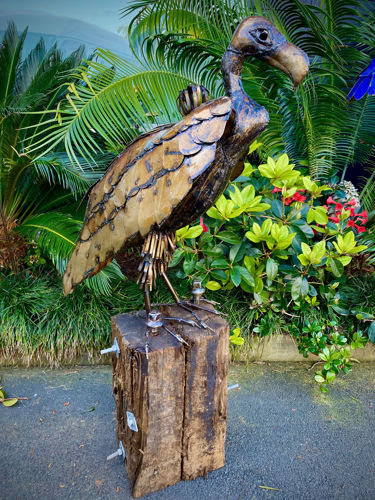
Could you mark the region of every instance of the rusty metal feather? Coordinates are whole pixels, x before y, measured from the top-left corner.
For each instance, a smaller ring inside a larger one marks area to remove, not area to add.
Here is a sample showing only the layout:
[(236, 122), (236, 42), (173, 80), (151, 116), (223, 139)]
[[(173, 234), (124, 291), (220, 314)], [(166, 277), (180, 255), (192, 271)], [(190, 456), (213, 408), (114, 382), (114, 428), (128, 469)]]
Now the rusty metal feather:
[(216, 143), (223, 135), (231, 110), (231, 102), (229, 98), (221, 98), (215, 101), (204, 104), (174, 125), (143, 136), (137, 141), (133, 142), (124, 152), (116, 158), (102, 179), (94, 187), (91, 192), (84, 223), (77, 246), (68, 264), (63, 280), (65, 293), (69, 293), (82, 280), (97, 273), (103, 266), (108, 264), (129, 239), (138, 234), (143, 240), (151, 230), (160, 228), (174, 209), (184, 198), (192, 187), (192, 181), (204, 171), (215, 159)]

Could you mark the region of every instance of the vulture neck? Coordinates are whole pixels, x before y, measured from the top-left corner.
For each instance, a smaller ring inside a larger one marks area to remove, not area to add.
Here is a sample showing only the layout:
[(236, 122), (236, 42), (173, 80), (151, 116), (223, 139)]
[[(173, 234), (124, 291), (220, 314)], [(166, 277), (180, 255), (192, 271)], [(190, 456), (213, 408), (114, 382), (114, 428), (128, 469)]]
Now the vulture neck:
[(241, 78), (244, 57), (242, 53), (234, 49), (229, 46), (222, 59), (222, 70), (225, 90), (227, 95), (232, 98), (238, 96), (248, 97), (243, 88)]

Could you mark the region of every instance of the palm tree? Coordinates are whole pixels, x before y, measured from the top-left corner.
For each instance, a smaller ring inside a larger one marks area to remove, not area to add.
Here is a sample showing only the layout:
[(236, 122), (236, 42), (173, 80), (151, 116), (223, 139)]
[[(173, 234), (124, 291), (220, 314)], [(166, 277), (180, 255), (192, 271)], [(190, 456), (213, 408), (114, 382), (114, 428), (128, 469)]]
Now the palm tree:
[[(129, 41), (139, 61), (139, 66), (131, 65), (111, 52), (101, 49), (96, 52), (101, 57), (102, 63), (92, 61), (73, 73), (81, 83), (73, 87), (59, 109), (56, 120), (48, 123), (47, 136), (35, 134), (30, 151), (41, 149), (48, 152), (62, 141), (72, 162), (79, 163), (78, 156), (89, 159), (102, 150), (101, 138), (111, 150), (118, 151), (133, 137), (157, 124), (177, 120), (175, 100), (179, 90), (191, 82), (204, 84), (215, 98), (223, 94), (220, 66), (222, 55), (239, 21), (249, 15), (263, 15), (271, 19), (290, 40), (309, 54), (312, 63), (309, 76), (297, 92), (293, 90), (287, 78), (254, 59), (244, 65), (243, 80), (246, 92), (269, 111), (271, 120), (268, 128), (261, 137), (263, 155), (275, 155), (285, 150), (296, 164), (308, 167), (312, 176), (328, 179), (338, 171), (342, 179), (355, 163), (366, 163), (374, 172), (371, 157), (375, 141), (375, 101), (369, 97), (355, 103), (347, 103), (346, 96), (359, 71), (370, 62), (368, 51), (373, 44), (372, 21), (374, 14), (358, 0), (322, 0), (309, 5), (298, 0), (131, 0), (123, 11), (124, 15), (134, 15), (129, 27)], [(366, 191), (364, 201), (370, 206), (374, 199)]]
[[(4, 35), (0, 49), (0, 110), (0, 267), (18, 271), (31, 242), (35, 242), (52, 260), (58, 270), (62, 271), (65, 267), (65, 262), (71, 252), (83, 218), (83, 208), (78, 208), (77, 198), (82, 196), (92, 183), (102, 175), (102, 169), (98, 168), (94, 169), (81, 157), (79, 171), (73, 166), (65, 152), (56, 150), (38, 158), (27, 153), (29, 127), (38, 130), (48, 111), (57, 107), (62, 97), (66, 94), (71, 71), (82, 62), (83, 52), (82, 47), (66, 58), (62, 57), (60, 51), (54, 46), (47, 50), (42, 39), (22, 62), (21, 55), (27, 29), (19, 34), (14, 23), (10, 23)], [(115, 264), (109, 271), (93, 284), (94, 288), (108, 289), (108, 280), (114, 275), (118, 275), (119, 271)], [(105, 156), (104, 163), (109, 159)]]

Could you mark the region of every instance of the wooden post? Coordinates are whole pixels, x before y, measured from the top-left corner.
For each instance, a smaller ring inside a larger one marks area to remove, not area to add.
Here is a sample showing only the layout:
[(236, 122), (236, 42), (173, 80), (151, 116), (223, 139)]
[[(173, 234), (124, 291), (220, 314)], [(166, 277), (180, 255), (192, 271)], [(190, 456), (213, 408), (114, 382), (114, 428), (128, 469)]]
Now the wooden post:
[[(171, 321), (163, 321), (167, 327), (184, 338), (189, 343), (187, 348), (162, 328), (158, 335), (149, 339), (149, 360), (145, 357), (145, 317), (132, 314), (119, 315), (112, 318), (112, 337), (117, 340), (120, 350), (119, 358), (113, 355), (113, 390), (115, 395), (117, 412), (117, 439), (123, 443), (126, 455), (126, 467), (134, 497), (139, 497), (174, 484), (181, 479), (193, 479), (223, 466), (225, 462), (225, 443), (227, 404), (227, 380), (229, 341), (229, 327), (224, 318), (199, 310), (199, 316), (211, 329), (204, 329)], [(164, 316), (192, 319), (191, 314), (175, 306), (162, 306)], [(131, 430), (128, 424), (127, 412), (131, 412), (135, 418), (138, 431)]]

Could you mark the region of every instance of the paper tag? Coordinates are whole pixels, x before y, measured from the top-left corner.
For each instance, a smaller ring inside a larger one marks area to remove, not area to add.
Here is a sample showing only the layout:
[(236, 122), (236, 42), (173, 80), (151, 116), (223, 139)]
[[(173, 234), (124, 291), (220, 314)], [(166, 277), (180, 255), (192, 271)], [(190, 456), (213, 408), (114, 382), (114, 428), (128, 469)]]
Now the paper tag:
[(133, 413), (128, 411), (126, 412), (127, 416), (127, 421), (128, 427), (132, 430), (136, 432), (138, 432), (138, 429), (135, 417)]

